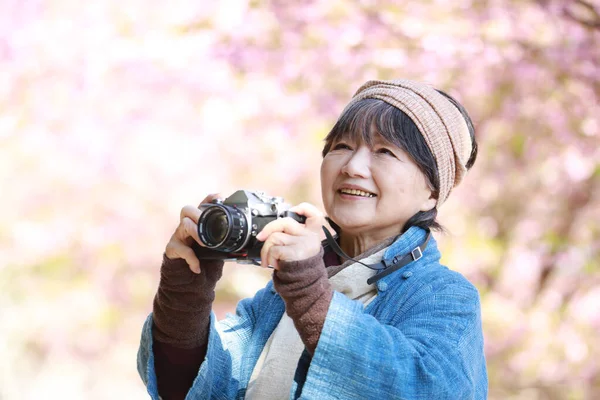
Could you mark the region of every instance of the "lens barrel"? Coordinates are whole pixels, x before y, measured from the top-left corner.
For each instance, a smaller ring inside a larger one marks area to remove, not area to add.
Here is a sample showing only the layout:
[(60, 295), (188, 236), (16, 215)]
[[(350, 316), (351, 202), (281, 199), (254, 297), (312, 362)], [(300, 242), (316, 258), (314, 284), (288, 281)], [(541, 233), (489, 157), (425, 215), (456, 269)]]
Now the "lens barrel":
[(237, 207), (219, 204), (214, 204), (205, 209), (201, 215), (198, 222), (198, 232), (200, 239), (206, 247), (225, 252), (234, 252), (242, 248), (248, 237), (248, 223), (245, 215)]

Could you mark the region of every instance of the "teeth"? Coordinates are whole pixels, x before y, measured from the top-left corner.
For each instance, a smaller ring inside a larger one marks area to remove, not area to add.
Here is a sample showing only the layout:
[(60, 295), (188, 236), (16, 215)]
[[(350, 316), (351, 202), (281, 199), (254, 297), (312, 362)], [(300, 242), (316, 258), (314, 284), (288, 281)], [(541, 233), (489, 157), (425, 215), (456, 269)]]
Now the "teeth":
[(341, 189), (340, 192), (342, 193), (354, 195), (364, 197), (373, 197), (375, 196), (371, 193), (366, 192), (361, 190), (351, 189)]

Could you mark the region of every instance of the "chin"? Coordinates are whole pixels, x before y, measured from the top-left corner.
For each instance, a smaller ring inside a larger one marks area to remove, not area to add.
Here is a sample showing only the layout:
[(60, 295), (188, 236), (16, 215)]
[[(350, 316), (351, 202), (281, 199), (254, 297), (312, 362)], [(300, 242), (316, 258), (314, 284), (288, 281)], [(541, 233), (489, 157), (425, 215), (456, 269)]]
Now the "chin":
[(331, 218), (341, 229), (341, 230), (349, 233), (352, 232), (359, 231), (369, 226), (370, 220), (367, 218), (358, 218), (355, 216), (335, 216)]

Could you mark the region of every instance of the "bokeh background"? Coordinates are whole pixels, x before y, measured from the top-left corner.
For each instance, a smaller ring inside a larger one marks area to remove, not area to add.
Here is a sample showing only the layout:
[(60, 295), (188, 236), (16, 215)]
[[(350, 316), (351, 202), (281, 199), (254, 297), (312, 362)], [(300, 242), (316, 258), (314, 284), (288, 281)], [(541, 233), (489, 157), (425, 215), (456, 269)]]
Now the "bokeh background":
[[(321, 207), (318, 173), (322, 140), (355, 90), (367, 79), (408, 78), (428, 82), (454, 95), (466, 106), (475, 122), (480, 149), (476, 166), (442, 209), (441, 220), (449, 234), (439, 236), (446, 264), (467, 276), (481, 291), (491, 399), (599, 399), (600, 395), (600, 5), (599, 0), (454, 0), (450, 1), (248, 0), (197, 1), (111, 0), (88, 2), (61, 0), (1, 0), (0, 5), (0, 400), (37, 399), (58, 396), (65, 399), (148, 398), (134, 366), (141, 325), (149, 312), (158, 281), (161, 256), (184, 204), (196, 204), (210, 192), (230, 193), (239, 188), (260, 189), (294, 203), (309, 201)], [(269, 279), (269, 272), (231, 263), (218, 287), (217, 314), (231, 311), (239, 298), (251, 295)]]

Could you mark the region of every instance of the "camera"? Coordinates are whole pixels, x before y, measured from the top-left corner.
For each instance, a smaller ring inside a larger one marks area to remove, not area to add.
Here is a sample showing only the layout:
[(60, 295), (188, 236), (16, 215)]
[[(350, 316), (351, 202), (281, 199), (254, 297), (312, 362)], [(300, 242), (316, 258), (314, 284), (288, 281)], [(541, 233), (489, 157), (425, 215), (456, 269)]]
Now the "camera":
[(200, 205), (201, 214), (198, 221), (198, 236), (205, 247), (194, 242), (193, 249), (199, 260), (206, 259), (235, 260), (239, 263), (250, 263), (257, 264), (260, 259), (260, 253), (263, 243), (255, 239), (257, 234), (270, 222), (282, 217), (290, 217), (303, 224), (307, 218), (293, 212), (288, 211), (290, 207), (281, 197), (271, 197), (260, 191), (238, 190), (228, 197), (224, 201), (218, 200)]

